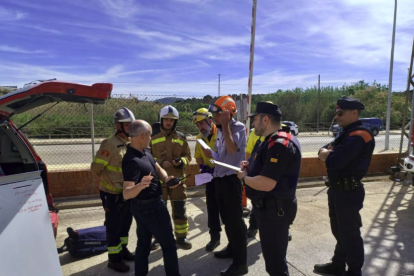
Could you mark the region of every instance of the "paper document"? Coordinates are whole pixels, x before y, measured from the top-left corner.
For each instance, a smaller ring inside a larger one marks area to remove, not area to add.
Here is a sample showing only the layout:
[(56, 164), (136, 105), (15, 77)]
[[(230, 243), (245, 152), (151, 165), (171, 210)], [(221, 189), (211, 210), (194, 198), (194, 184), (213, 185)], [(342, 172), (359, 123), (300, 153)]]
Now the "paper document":
[(238, 172), (242, 172), (241, 171), (240, 167), (233, 166), (225, 163), (214, 160), (210, 160), (210, 162), (216, 165), (222, 166), (236, 171)]
[(212, 178), (212, 174), (208, 173), (201, 173), (203, 174), (199, 174), (195, 175), (195, 185), (197, 186), (202, 185), (206, 183), (211, 182)]
[(217, 153), (208, 146), (204, 141), (205, 140), (199, 139), (197, 139), (197, 141), (202, 147), (202, 148), (210, 150), (212, 154), (212, 156), (214, 159), (218, 159), (218, 157)]

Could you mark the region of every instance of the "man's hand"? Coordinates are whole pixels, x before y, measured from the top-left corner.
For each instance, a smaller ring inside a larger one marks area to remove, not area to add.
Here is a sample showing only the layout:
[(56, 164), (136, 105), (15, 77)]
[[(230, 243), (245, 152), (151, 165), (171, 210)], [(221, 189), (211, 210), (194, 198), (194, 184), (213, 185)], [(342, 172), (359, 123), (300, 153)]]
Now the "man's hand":
[(329, 155), (333, 150), (334, 149), (327, 149), (324, 148), (320, 149), (318, 156), (319, 159), (323, 161), (325, 161)]
[[(170, 175), (172, 176), (168, 176), (164, 181), (164, 183), (166, 183), (170, 180), (174, 178), (174, 176)], [(173, 189), (177, 187), (181, 184), (181, 180), (177, 185), (173, 186), (168, 187), (172, 189)]]
[(229, 110), (225, 109), (223, 111), (219, 113), (220, 115), (221, 123), (223, 126), (227, 126), (229, 123), (231, 119), (231, 114)]
[(249, 162), (247, 161), (241, 161), (240, 165), (240, 169), (243, 171), (246, 170), (246, 172), (249, 168)]
[(211, 149), (203, 149), (203, 151), (206, 157), (208, 158), (212, 158), (212, 154), (210, 150)]
[(150, 173), (149, 175), (143, 177), (140, 183), (136, 184), (137, 185), (142, 189), (140, 190), (142, 190), (148, 187), (151, 182), (151, 180), (152, 180), (154, 176)]
[(245, 170), (242, 171), (240, 172), (241, 171), (237, 172), (237, 176), (240, 180), (243, 176), (247, 176), (247, 171)]
[(174, 159), (172, 162), (172, 165), (176, 167), (180, 166), (182, 162), (181, 158), (177, 163)]
[(161, 165), (163, 165), (161, 166), (165, 169), (172, 168), (173, 166), (171, 162), (164, 160)]

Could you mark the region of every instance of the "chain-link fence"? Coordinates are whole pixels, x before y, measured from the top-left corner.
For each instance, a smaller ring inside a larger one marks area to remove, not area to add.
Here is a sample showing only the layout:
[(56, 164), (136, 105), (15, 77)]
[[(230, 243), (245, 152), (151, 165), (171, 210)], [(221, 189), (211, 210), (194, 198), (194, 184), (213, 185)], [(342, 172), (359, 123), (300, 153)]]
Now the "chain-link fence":
[[(114, 95), (103, 105), (87, 105), (62, 102), (57, 105), (23, 128), (22, 131), (34, 146), (35, 149), (48, 166), (49, 170), (88, 168), (97, 149), (102, 139), (108, 137), (115, 132), (115, 126), (113, 122), (113, 114), (121, 107), (127, 107), (134, 113), (136, 118), (145, 120), (151, 124), (158, 121), (158, 113), (163, 106), (170, 104), (177, 108), (180, 114), (180, 119), (176, 128), (187, 135), (191, 149), (193, 154), (195, 147), (195, 137), (198, 133), (198, 129), (192, 122), (192, 111), (202, 107), (206, 107), (215, 101), (217, 97), (208, 96), (192, 97), (141, 95)], [(302, 147), (303, 156), (315, 156), (318, 149), (333, 140), (332, 125), (336, 124), (333, 119), (337, 99), (342, 95), (335, 91), (321, 91), (321, 93), (306, 93), (294, 90), (262, 95), (252, 95), (252, 113), (258, 101), (271, 101), (279, 105), (283, 114), (283, 121), (294, 122), (298, 127), (298, 138)], [(375, 93), (367, 89), (364, 94), (353, 95), (366, 105), (365, 110), (361, 113), (361, 117), (378, 117), (384, 122), (383, 129), (376, 138), (376, 152), (382, 152), (385, 147), (385, 126), (387, 97), (386, 93)], [(399, 150), (403, 113), (405, 106), (405, 97), (402, 93), (392, 97), (389, 149), (395, 151)], [(50, 106), (43, 106), (12, 117), (13, 122), (19, 127)], [(245, 99), (246, 95), (231, 95), (236, 100)], [(94, 125), (95, 144), (92, 143), (92, 121)], [(245, 123), (245, 112), (238, 118)], [(403, 150), (407, 149), (407, 139), (404, 138)]]

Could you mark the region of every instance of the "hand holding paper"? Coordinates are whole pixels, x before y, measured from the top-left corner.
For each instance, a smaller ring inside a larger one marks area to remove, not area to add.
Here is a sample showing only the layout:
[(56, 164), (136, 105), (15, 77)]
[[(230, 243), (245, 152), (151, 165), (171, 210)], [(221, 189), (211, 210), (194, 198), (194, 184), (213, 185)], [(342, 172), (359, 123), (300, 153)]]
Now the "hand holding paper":
[(217, 153), (213, 150), (201, 139), (197, 139), (197, 141), (201, 146), (204, 149), (210, 150), (211, 154), (214, 159), (218, 159), (218, 157)]

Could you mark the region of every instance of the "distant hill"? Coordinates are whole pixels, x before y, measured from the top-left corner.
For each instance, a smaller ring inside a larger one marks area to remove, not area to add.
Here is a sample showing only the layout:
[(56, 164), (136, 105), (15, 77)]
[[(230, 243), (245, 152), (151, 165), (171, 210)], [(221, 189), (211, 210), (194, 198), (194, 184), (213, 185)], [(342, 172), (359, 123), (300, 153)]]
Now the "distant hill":
[(178, 97), (165, 97), (163, 98), (162, 98), (154, 100), (154, 102), (163, 104), (167, 105), (168, 104), (172, 104), (178, 102), (182, 102), (186, 99)]

